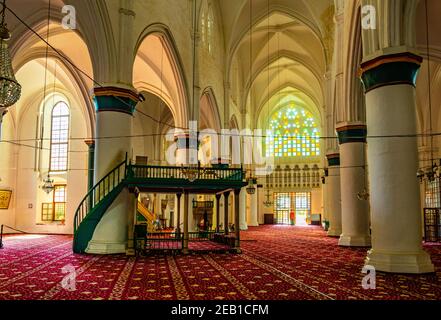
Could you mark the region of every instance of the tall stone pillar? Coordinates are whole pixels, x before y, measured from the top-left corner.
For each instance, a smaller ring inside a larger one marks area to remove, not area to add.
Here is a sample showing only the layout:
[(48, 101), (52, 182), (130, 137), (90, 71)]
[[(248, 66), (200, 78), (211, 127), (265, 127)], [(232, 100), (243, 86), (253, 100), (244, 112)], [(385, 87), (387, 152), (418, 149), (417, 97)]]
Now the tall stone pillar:
[(239, 226), (240, 224), (240, 230), (247, 230), (248, 228), (247, 222), (246, 220), (247, 194), (246, 189), (245, 187), (240, 190), (239, 199), (239, 211), (240, 221)]
[(240, 246), (240, 228), (238, 228), (238, 227), (240, 223), (240, 200), (239, 195), (240, 193), (240, 189), (236, 189), (235, 191), (234, 189), (234, 202), (235, 200), (234, 209), (234, 221), (235, 229), (234, 227), (235, 235), (235, 241), (234, 246), (237, 253), (241, 253)]
[(248, 223), (249, 226), (259, 226), (258, 217), (258, 194), (259, 188), (258, 190), (257, 185), (255, 185), (256, 188), (256, 192), (249, 197), (251, 198), (250, 205), (250, 220)]
[(89, 149), (88, 154), (88, 190), (92, 189), (94, 185), (94, 170), (95, 164), (94, 166), (95, 160), (95, 141), (93, 140), (86, 140), (85, 142), (87, 145)]
[(228, 191), (224, 193), (224, 231), (225, 235), (228, 235), (229, 233), (229, 200), (230, 192)]
[(369, 208), (367, 200), (362, 200), (358, 198), (358, 194), (362, 192), (366, 187), (366, 166), (365, 161), (366, 127), (365, 123), (357, 122), (344, 122), (338, 124), (337, 130), (340, 146), (340, 171), (342, 231), (339, 241), (339, 246), (352, 246), (359, 247), (370, 246), (371, 242), (369, 219)]
[(416, 174), (418, 167), (418, 160), (416, 131), (416, 109), (415, 90), (417, 73), (423, 58), (410, 53), (395, 53), (397, 54), (384, 55), (362, 63), (362, 79), (366, 93), (367, 126), (369, 137), (368, 157), (369, 173), (372, 234), (372, 248), (368, 253), (365, 264), (374, 266), (379, 271), (403, 273), (425, 273), (435, 271), (429, 255), (422, 248), (422, 235), (419, 184)]
[(336, 237), (340, 236), (342, 231), (341, 216), (341, 203), (340, 180), (340, 154), (336, 152), (332, 152), (327, 154), (328, 166), (328, 176), (326, 177), (327, 183), (327, 190), (328, 210), (329, 208), (328, 215), (329, 223), (328, 236)]
[(216, 194), (216, 226), (215, 231), (216, 229), (216, 233), (219, 233), (220, 229), (220, 206), (221, 194)]
[(189, 196), (188, 192), (184, 192), (184, 209), (183, 236), (183, 253), (186, 254), (189, 252)]
[(132, 121), (136, 105), (139, 100), (138, 94), (132, 89), (116, 87), (105, 87), (95, 88), (96, 116), (96, 129), (95, 156), (95, 183), (109, 173), (116, 165), (124, 160), (127, 154), (130, 155), (131, 149)]
[(181, 233), (181, 199), (182, 195), (181, 193), (177, 193), (176, 195), (177, 201), (177, 210), (176, 227), (176, 233), (179, 234)]
[[(105, 87), (95, 88), (96, 116), (95, 168), (94, 173), (95, 179), (95, 183), (100, 180), (110, 172), (114, 167), (125, 159), (126, 155), (130, 155), (131, 149), (132, 120), (135, 107), (138, 101), (138, 95), (132, 88), (116, 87)], [(96, 254), (108, 254), (125, 253), (128, 236), (128, 215), (131, 215), (130, 207), (132, 202), (128, 190), (123, 190), (117, 197), (98, 224), (92, 238), (87, 247), (86, 252)]]

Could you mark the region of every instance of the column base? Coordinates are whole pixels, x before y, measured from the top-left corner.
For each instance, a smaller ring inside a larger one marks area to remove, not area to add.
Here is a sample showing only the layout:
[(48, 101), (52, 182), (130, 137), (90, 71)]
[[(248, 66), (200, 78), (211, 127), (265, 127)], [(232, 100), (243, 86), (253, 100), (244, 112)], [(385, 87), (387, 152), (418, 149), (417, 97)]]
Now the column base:
[(248, 225), (246, 224), (242, 224), (241, 226), (240, 224), (240, 229), (241, 231), (245, 231), (248, 230)]
[(336, 229), (330, 228), (329, 230), (328, 228), (327, 236), (332, 237), (340, 237), (340, 236), (342, 232), (342, 230), (340, 229)]
[(259, 225), (259, 223), (255, 222), (257, 223), (248, 223), (248, 226), (251, 227), (258, 227)]
[(340, 237), (339, 242), (339, 246), (361, 247), (370, 247), (371, 245), (371, 237), (369, 236), (347, 236), (342, 234)]
[(135, 256), (135, 250), (132, 248), (128, 249), (126, 251), (126, 256)]
[(104, 242), (96, 241), (92, 241), (94, 240), (90, 241), (87, 248), (84, 252), (91, 254), (117, 254), (126, 253), (127, 242), (121, 243)]
[(423, 250), (415, 253), (405, 253), (385, 252), (381, 252), (373, 249), (368, 251), (368, 254), (365, 260), (365, 264), (372, 266), (378, 271), (393, 273), (402, 273), (417, 274), (430, 273), (434, 272), (434, 266), (431, 261), (429, 254)]

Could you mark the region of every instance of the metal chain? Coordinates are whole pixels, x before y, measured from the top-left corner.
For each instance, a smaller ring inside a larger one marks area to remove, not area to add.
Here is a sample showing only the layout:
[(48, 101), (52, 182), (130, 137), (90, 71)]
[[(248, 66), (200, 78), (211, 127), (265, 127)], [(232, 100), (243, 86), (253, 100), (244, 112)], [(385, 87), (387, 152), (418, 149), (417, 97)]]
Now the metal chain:
[(2, 6), (3, 4), (2, 12), (1, 23), (2, 27), (5, 23), (5, 18), (6, 4), (6, 0), (3, 0)]

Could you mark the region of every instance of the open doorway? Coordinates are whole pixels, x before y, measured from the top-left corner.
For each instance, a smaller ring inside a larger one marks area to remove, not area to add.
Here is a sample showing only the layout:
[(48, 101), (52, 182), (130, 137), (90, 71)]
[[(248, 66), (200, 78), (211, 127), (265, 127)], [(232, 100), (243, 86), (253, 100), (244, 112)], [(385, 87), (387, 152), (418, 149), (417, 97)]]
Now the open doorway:
[(275, 193), (274, 195), (275, 199), (274, 203), (275, 223), (279, 224), (303, 226), (307, 226), (310, 218), (311, 210), (311, 192), (282, 192), (280, 193)]

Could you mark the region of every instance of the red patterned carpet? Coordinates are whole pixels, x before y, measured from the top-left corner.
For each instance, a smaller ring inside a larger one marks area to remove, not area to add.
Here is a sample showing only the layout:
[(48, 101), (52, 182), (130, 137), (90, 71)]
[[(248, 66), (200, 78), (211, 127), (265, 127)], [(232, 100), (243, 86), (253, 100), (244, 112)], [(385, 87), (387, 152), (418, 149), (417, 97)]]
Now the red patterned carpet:
[[(58, 300), (67, 299), (108, 300), (136, 300), (141, 299), (168, 300), (215, 300), (257, 299), (261, 300), (336, 299), (402, 299), (441, 300), (441, 245), (426, 245), (438, 270), (435, 274), (419, 276), (377, 273), (377, 288), (373, 290), (363, 290), (361, 283), (364, 276), (361, 271), (366, 253), (366, 249), (339, 248), (336, 239), (328, 238), (319, 227), (301, 227), (263, 226), (242, 233), (244, 254), (211, 254), (184, 256), (127, 257), (123, 255), (101, 256), (79, 255), (71, 253), (72, 239), (68, 236), (9, 236), (4, 239), (4, 249), (0, 250), (0, 300)], [(76, 291), (64, 290), (61, 283), (66, 274), (62, 274), (62, 267), (72, 265), (76, 270)]]

